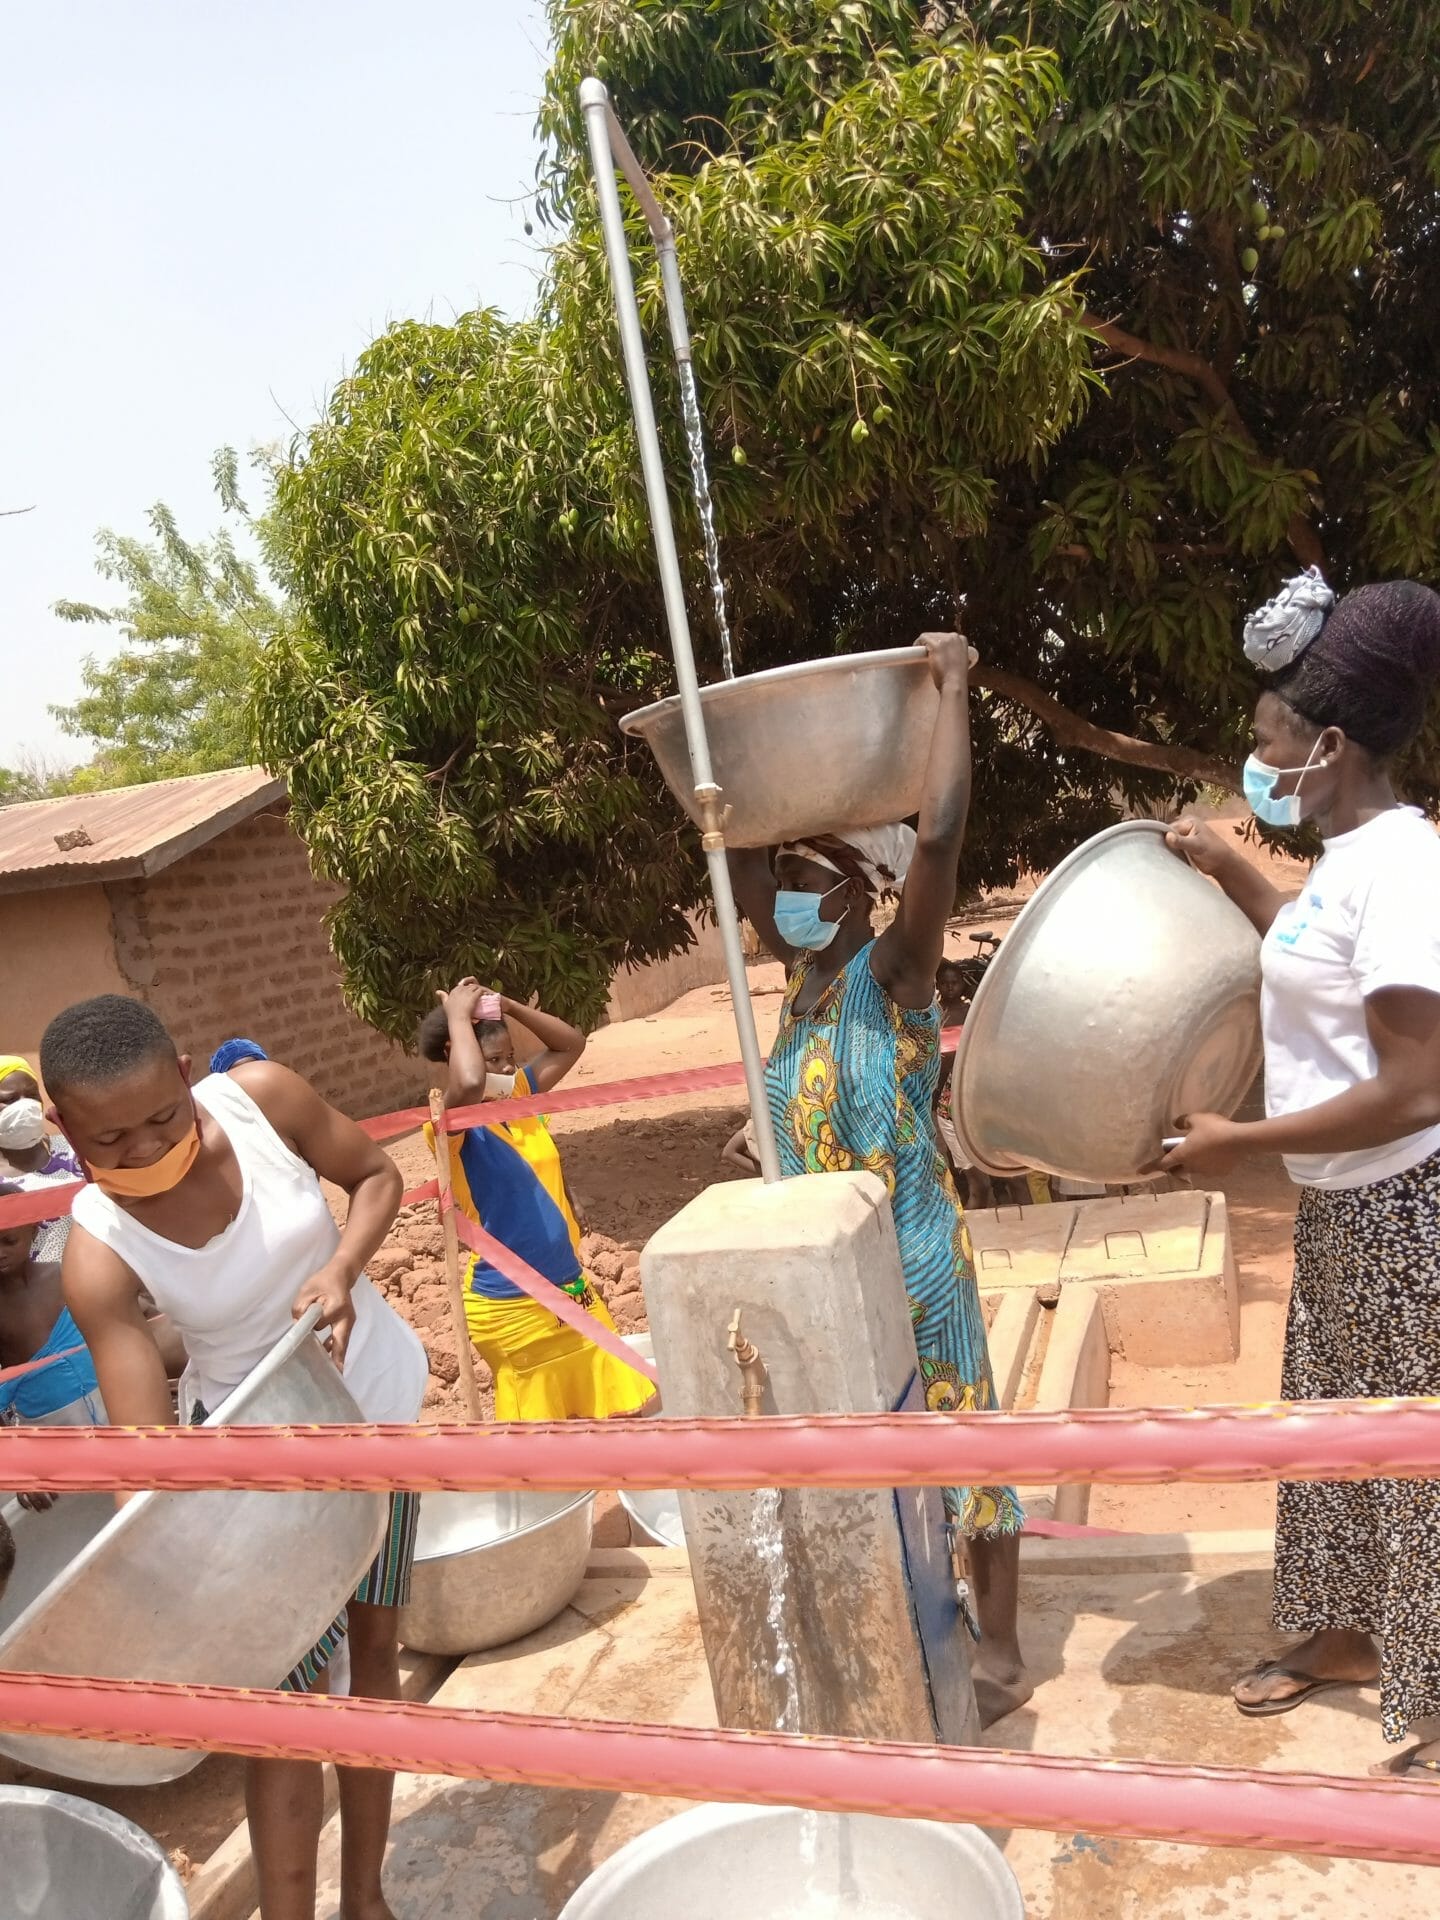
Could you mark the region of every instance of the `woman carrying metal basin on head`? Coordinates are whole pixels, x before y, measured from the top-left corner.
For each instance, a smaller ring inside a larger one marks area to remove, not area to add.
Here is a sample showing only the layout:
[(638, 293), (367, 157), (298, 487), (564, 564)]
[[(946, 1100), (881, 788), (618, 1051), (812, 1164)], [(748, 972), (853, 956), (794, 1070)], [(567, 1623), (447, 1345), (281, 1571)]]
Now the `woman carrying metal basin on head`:
[[(769, 1101), (785, 1175), (867, 1169), (879, 1175), (889, 1188), (928, 1409), (946, 1411), (984, 1410), (996, 1404), (968, 1230), (936, 1129), (932, 1103), (940, 1069), (940, 1023), (934, 982), (953, 901), (970, 795), (969, 660), (964, 639), (949, 633), (922, 635), (939, 698), (916, 831), (899, 826), (781, 845), (773, 867), (765, 849), (729, 853), (736, 899), (769, 948), (791, 970), (788, 989), (767, 1073)], [(987, 1725), (1020, 1705), (1031, 1694), (1017, 1638), (1018, 1538), (1024, 1515), (1012, 1488), (946, 1488), (945, 1509), (955, 1537), (967, 1543), (982, 1638), (972, 1664), (978, 1708)], [(876, 938), (871, 915), (883, 895), (899, 896), (894, 922)], [(827, 743), (819, 738), (808, 749), (823, 758)]]
[[(1293, 580), (1245, 629), (1245, 652), (1269, 679), (1254, 713), (1255, 752), (1245, 766), (1244, 791), (1260, 821), (1282, 828), (1313, 821), (1324, 847), (1298, 898), (1288, 901), (1211, 828), (1183, 818), (1169, 844), (1216, 880), (1261, 930), (1267, 1119), (1248, 1123), (1195, 1113), (1164, 1167), (1216, 1176), (1247, 1155), (1278, 1151), (1301, 1192), (1295, 1235), (1295, 1268), (1281, 1376), (1286, 1400), (1440, 1395), (1440, 839), (1420, 813), (1398, 802), (1388, 761), (1419, 733), (1440, 669), (1440, 595), (1412, 581), (1362, 587), (1339, 602), (1314, 570)], [(1306, 1638), (1244, 1677), (1233, 1693), (1247, 1716), (1284, 1714), (1323, 1689), (1379, 1683), (1384, 1736), (1397, 1744), (1440, 1710), (1440, 1479), (1280, 1485), (1274, 1625)], [(1423, 1738), (1384, 1769), (1440, 1783), (1440, 1740)]]

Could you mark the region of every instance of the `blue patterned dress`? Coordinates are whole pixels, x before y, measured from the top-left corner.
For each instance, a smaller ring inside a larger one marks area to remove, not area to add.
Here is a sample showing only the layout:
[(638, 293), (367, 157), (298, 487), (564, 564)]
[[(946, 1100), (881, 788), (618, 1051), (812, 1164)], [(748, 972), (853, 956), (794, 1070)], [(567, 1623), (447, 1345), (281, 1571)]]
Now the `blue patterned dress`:
[[(917, 1345), (925, 1407), (932, 1411), (982, 1411), (996, 1404), (970, 1239), (960, 1202), (936, 1134), (932, 1106), (940, 1069), (940, 1016), (936, 1003), (924, 1010), (903, 1009), (891, 999), (870, 970), (873, 942), (856, 954), (805, 1015), (794, 1010), (814, 957), (803, 955), (792, 974), (767, 1072), (767, 1087), (784, 1175), (866, 1170), (881, 1176), (889, 1190)], [(1023, 1525), (1024, 1514), (1013, 1488), (945, 1488), (946, 1515), (970, 1535), (1014, 1532)]]

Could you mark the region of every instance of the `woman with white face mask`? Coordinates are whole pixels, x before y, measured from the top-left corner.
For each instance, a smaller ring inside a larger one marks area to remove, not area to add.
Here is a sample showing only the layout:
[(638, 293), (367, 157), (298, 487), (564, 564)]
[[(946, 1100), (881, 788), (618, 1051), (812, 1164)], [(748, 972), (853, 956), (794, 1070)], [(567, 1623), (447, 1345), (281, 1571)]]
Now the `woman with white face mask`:
[[(1314, 570), (1291, 582), (1246, 628), (1246, 653), (1269, 679), (1257, 706), (1244, 790), (1258, 818), (1276, 827), (1314, 822), (1324, 847), (1298, 898), (1287, 900), (1210, 827), (1182, 819), (1170, 834), (1170, 846), (1215, 879), (1261, 930), (1267, 1118), (1250, 1123), (1199, 1113), (1162, 1166), (1204, 1176), (1220, 1175), (1244, 1155), (1279, 1151), (1301, 1192), (1295, 1235), (1295, 1271), (1281, 1376), (1286, 1400), (1440, 1395), (1440, 837), (1419, 812), (1401, 805), (1390, 782), (1389, 759), (1418, 735), (1440, 670), (1440, 595), (1412, 581), (1363, 587), (1338, 602)], [(1379, 1683), (1384, 1734), (1391, 1743), (1440, 1710), (1440, 1480), (1281, 1484), (1276, 1543), (1275, 1627), (1306, 1637), (1236, 1685), (1236, 1706), (1251, 1717), (1289, 1712), (1321, 1689)], [(1440, 1782), (1440, 1740), (1422, 1740), (1381, 1770)]]
[[(966, 642), (955, 632), (921, 635), (940, 696), (916, 830), (900, 825), (788, 843), (777, 850), (773, 873), (765, 851), (730, 853), (736, 899), (766, 945), (790, 970), (789, 985), (767, 1071), (767, 1086), (783, 1175), (870, 1170), (886, 1181), (915, 1334), (925, 1408), (931, 1411), (982, 1411), (997, 1405), (968, 1228), (933, 1115), (941, 1059), (936, 974), (955, 897), (970, 794), (969, 659)], [(1031, 1692), (1017, 1637), (1019, 1535), (1025, 1516), (1013, 1488), (991, 1486), (942, 1489), (953, 1548), (965, 1544), (981, 1637), (971, 1662), (979, 1715), (988, 1725), (1021, 1705)], [(876, 937), (872, 914), (883, 896), (898, 899), (894, 920)]]
[[(531, 1298), (481, 1254), (466, 1252), (461, 1269), (470, 1338), (493, 1375), (497, 1420), (601, 1418), (638, 1412), (654, 1394), (650, 1382)], [(542, 1116), (521, 1114), (448, 1135), (455, 1208), (582, 1306), (612, 1333), (615, 1325), (581, 1262), (581, 1229), (567, 1191), (557, 1146)], [(585, 1033), (556, 1016), (512, 1001), (467, 977), (446, 993), (421, 1025), (417, 1044), (423, 1058), (448, 1066), (445, 1108), (452, 1110), (548, 1092), (570, 1072), (586, 1048)], [(512, 1019), (540, 1040), (541, 1051), (519, 1066), (508, 1022)]]
[[(31, 1191), (52, 1185), (64, 1185), (83, 1178), (79, 1162), (62, 1136), (50, 1130), (41, 1101), (39, 1085), (29, 1062), (19, 1055), (0, 1056), (0, 1178), (8, 1173), (22, 1190)], [(36, 1230), (34, 1256), (40, 1262), (58, 1261), (62, 1256), (69, 1231), (70, 1219), (66, 1216), (42, 1223)]]

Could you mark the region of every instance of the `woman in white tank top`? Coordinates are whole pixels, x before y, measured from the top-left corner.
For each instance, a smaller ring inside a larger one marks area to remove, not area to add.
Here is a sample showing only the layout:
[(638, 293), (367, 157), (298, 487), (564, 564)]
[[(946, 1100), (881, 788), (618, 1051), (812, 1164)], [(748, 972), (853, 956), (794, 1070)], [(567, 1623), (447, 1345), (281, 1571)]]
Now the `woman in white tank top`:
[[(121, 1425), (166, 1424), (173, 1417), (165, 1368), (141, 1309), (142, 1288), (169, 1317), (189, 1355), (181, 1390), (188, 1418), (200, 1404), (212, 1411), (310, 1305), (319, 1304), (333, 1357), (367, 1420), (408, 1422), (419, 1413), (429, 1369), (421, 1342), (371, 1286), (362, 1269), (392, 1224), (403, 1184), (392, 1160), (294, 1073), (271, 1062), (252, 1062), (189, 1087), (189, 1068), (150, 1009), (122, 997), (105, 996), (68, 1009), (53, 1022), (42, 1044), (42, 1073), (62, 1126), (85, 1166), (89, 1183), (76, 1202), (63, 1270), (65, 1300), (90, 1350), (111, 1421)], [(263, 1920), (313, 1920), (323, 1791), (317, 1763), (269, 1760), (249, 1762), (247, 1802)], [(418, 1499), (396, 1494), (386, 1543), (348, 1608), (352, 1692), (365, 1697), (398, 1699), (398, 1612), (407, 1595)], [(388, 1916), (381, 1885), (393, 1785), (388, 1772), (340, 1769), (346, 1911)], [(313, 1687), (345, 1627), (339, 1622), (286, 1685)], [(337, 1228), (320, 1187), (324, 1178), (350, 1198), (345, 1226)]]
[[(194, 1102), (222, 1128), (239, 1166), (242, 1199), (233, 1221), (200, 1249), (184, 1246), (153, 1231), (92, 1182), (75, 1198), (73, 1221), (120, 1256), (180, 1332), (189, 1358), (181, 1384), (181, 1417), (188, 1418), (196, 1400), (213, 1412), (293, 1324), (293, 1306), (303, 1286), (333, 1258), (341, 1238), (313, 1168), (287, 1145), (237, 1077), (222, 1073), (203, 1079), (193, 1090)], [(428, 1379), (428, 1365), (421, 1341), (361, 1275), (349, 1291), (355, 1319), (344, 1354), (344, 1380), (366, 1420), (403, 1423), (416, 1417)]]

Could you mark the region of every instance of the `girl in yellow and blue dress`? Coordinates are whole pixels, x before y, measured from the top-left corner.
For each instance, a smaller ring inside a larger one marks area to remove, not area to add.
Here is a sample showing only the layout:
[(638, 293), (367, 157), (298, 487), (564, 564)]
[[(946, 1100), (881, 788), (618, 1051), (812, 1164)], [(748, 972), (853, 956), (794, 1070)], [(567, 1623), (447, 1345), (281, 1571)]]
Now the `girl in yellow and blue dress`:
[[(968, 647), (957, 634), (921, 635), (941, 697), (930, 748), (917, 832), (898, 826), (792, 842), (779, 848), (773, 869), (764, 850), (730, 854), (735, 895), (763, 941), (791, 972), (767, 1077), (771, 1111), (785, 1176), (866, 1169), (881, 1177), (889, 1189), (927, 1408), (933, 1411), (983, 1411), (996, 1405), (970, 1241), (960, 1201), (937, 1134), (933, 1108), (940, 1066), (940, 1021), (934, 982), (954, 901), (970, 791)], [(1013, 1489), (1003, 1487), (945, 1488), (945, 1509), (954, 1533), (965, 1538), (982, 1638), (972, 1663), (977, 1703), (987, 1725), (1022, 1704), (1031, 1691), (1017, 1640), (1018, 1536), (1025, 1517)], [(899, 895), (895, 921), (876, 938), (872, 911), (882, 895)]]
[[(466, 1252), (462, 1269), (467, 1323), (472, 1342), (494, 1375), (495, 1417), (500, 1420), (599, 1418), (638, 1412), (654, 1394), (650, 1381), (558, 1319), (479, 1254)], [(542, 1116), (520, 1116), (449, 1136), (455, 1207), (613, 1331), (613, 1321), (581, 1264), (581, 1232), (565, 1183), (558, 1149)], [(586, 1035), (566, 1021), (488, 991), (468, 977), (447, 993), (421, 1026), (418, 1044), (423, 1058), (448, 1064), (447, 1110), (548, 1092), (569, 1073), (585, 1049)], [(541, 1042), (542, 1052), (518, 1066), (507, 1016), (525, 1027)]]

